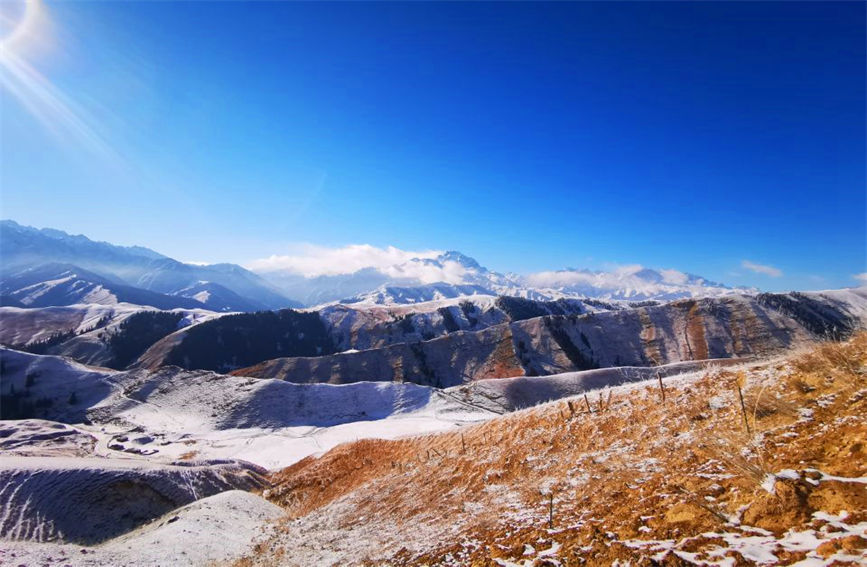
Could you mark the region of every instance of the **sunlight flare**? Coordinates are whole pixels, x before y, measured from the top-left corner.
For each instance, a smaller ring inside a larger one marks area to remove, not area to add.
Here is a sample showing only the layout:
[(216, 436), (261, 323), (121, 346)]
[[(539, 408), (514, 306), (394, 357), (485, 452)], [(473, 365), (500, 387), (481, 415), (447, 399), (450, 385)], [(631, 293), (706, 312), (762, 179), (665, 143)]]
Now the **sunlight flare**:
[(47, 17), (41, 0), (26, 0), (22, 17), (11, 33), (0, 42), (0, 86), (18, 100), (21, 105), (49, 131), (63, 140), (70, 140), (94, 153), (105, 157), (113, 153), (110, 147), (91, 125), (92, 121), (82, 109), (47, 78), (26, 61), (22, 53), (27, 43), (37, 38)]
[[(38, 29), (44, 17), (44, 8), (42, 0), (23, 0), (23, 14), (7, 36), (0, 39), (0, 57), (4, 57), (8, 52), (21, 50), (28, 40), (29, 42), (38, 35)], [(10, 19), (4, 14), (3, 16), (4, 20)]]

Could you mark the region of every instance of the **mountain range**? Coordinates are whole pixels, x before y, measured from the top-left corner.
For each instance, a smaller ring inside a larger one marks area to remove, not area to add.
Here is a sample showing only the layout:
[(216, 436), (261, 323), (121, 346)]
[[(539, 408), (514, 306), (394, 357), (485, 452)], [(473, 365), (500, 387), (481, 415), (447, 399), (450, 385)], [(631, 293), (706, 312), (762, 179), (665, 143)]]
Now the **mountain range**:
[(297, 307), (301, 304), (286, 297), (258, 275), (234, 264), (195, 265), (183, 263), (143, 247), (125, 247), (91, 240), (81, 235), (71, 235), (55, 229), (35, 229), (8, 220), (0, 222), (0, 261), (2, 265), (0, 288), (4, 304), (34, 306), (129, 302), (164, 308), (185, 308), (198, 307), (215, 311), (249, 311)]
[(383, 267), (368, 267), (346, 274), (307, 277), (290, 268), (278, 269), (260, 268), (259, 274), (288, 295), (307, 305), (317, 305), (330, 302), (385, 304), (403, 304), (476, 295), (505, 295), (545, 301), (567, 298), (589, 298), (630, 301), (660, 300), (665, 301), (693, 297), (721, 296), (736, 293), (756, 293), (758, 289), (734, 288), (694, 275), (674, 270), (655, 270), (637, 266), (625, 266), (608, 272), (579, 269), (540, 272), (527, 275), (498, 273), (487, 269), (474, 259), (456, 251), (445, 251), (434, 257), (412, 258), (403, 262)]
[(511, 296), (543, 301), (565, 298), (590, 298), (636, 302), (726, 295), (758, 291), (727, 286), (675, 270), (654, 270), (635, 265), (606, 272), (576, 269), (540, 272), (527, 275), (503, 274), (489, 270), (474, 259), (454, 250), (431, 257), (413, 258), (384, 267), (370, 265), (345, 274), (307, 276), (292, 269), (260, 268), (255, 272), (234, 264), (195, 265), (181, 262), (141, 246), (123, 247), (48, 228), (36, 229), (8, 220), (0, 222), (2, 273), (0, 277), (0, 302), (5, 305), (34, 307), (88, 303), (110, 304), (124, 302), (163, 308), (200, 308), (216, 311), (253, 311), (317, 305), (337, 302), (349, 304), (408, 304), (467, 296)]

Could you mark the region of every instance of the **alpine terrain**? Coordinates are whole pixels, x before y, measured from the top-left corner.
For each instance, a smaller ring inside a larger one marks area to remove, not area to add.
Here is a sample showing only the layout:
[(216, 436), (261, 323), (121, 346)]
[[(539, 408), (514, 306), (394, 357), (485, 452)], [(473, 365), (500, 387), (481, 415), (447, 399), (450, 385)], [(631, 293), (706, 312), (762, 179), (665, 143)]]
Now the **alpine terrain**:
[[(3, 222), (0, 444), (4, 450), (0, 560), (17, 564), (122, 565), (311, 565), (315, 564), (550, 565), (644, 561), (685, 564), (771, 562), (841, 564), (867, 559), (867, 496), (863, 466), (867, 288), (774, 293), (728, 287), (672, 270), (626, 269), (610, 273), (568, 270), (523, 276), (496, 274), (462, 253), (448, 252), (386, 268), (363, 268), (350, 276), (298, 279), (226, 265), (185, 265), (143, 247), (128, 248)], [(452, 281), (395, 276), (420, 273), (418, 266)]]

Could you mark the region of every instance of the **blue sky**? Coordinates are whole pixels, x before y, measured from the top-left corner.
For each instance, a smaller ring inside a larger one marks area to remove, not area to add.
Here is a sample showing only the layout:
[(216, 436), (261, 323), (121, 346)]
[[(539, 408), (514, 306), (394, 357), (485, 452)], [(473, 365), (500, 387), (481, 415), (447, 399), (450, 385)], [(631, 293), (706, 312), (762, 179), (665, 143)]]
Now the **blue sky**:
[[(865, 3), (437, 3), (47, 2), (27, 36), (5, 51), (0, 119), (0, 213), (25, 225), (49, 226), (121, 244), (142, 244), (182, 260), (247, 262), (307, 243), (331, 247), (360, 243), (414, 250), (457, 248), (495, 270), (520, 272), (633, 263), (692, 272), (726, 283), (772, 289), (840, 287), (857, 284), (852, 274), (867, 272), (867, 195), (865, 181)], [(777, 277), (744, 268), (744, 260), (778, 269)], [(3, 2), (4, 13), (13, 20), (22, 13), (16, 2)]]

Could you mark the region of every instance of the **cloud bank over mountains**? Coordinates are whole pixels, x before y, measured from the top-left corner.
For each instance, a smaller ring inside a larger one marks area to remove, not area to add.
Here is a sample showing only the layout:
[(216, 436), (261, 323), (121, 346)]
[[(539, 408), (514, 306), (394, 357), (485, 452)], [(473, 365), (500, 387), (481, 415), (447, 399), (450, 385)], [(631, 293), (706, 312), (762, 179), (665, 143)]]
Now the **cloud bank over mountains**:
[[(292, 254), (271, 256), (255, 260), (245, 266), (252, 271), (264, 274), (278, 272), (311, 278), (347, 275), (370, 269), (395, 280), (411, 280), (423, 284), (429, 284), (442, 282), (452, 284), (479, 283), (476, 278), (483, 273), (494, 274), (482, 267), (474, 260), (457, 252), (437, 250), (412, 251), (390, 246), (382, 248), (367, 244), (354, 244), (341, 247), (328, 247), (304, 243)], [(651, 270), (640, 264), (614, 266), (608, 271), (594, 271), (583, 269), (572, 269), (536, 272), (525, 276), (509, 275), (508, 280), (519, 280), (527, 286), (546, 288), (560, 288), (581, 285), (596, 286), (608, 284), (613, 285), (638, 278), (664, 284), (683, 285), (703, 279), (674, 269)], [(773, 270), (773, 268), (760, 266), (760, 268)]]
[(417, 260), (432, 260), (445, 253), (438, 250), (412, 251), (399, 249), (393, 246), (381, 248), (367, 244), (356, 244), (333, 248), (310, 244), (302, 244), (296, 253), (285, 255), (274, 255), (253, 261), (246, 265), (248, 269), (259, 272), (285, 271), (309, 278), (352, 274), (365, 269), (374, 269), (395, 278), (404, 277), (418, 279), (426, 283), (442, 281), (456, 284), (466, 271), (458, 264), (452, 261), (449, 266), (440, 268), (412, 261)]
[(527, 275), (524, 280), (529, 286), (548, 288), (557, 288), (584, 285), (598, 286), (607, 284), (611, 285), (638, 278), (649, 279), (658, 283), (677, 285), (688, 284), (693, 276), (675, 269), (651, 270), (640, 264), (629, 264), (631, 265), (616, 266), (609, 272), (599, 272), (587, 270), (576, 270), (544, 271)]
[(466, 283), (471, 271), (479, 267), (475, 261), (460, 254), (437, 250), (410, 251), (391, 246), (382, 248), (366, 244), (356, 244), (333, 248), (304, 243), (295, 253), (287, 255), (275, 255), (249, 262), (246, 267), (252, 271), (264, 274), (279, 272), (311, 278), (349, 275), (364, 271), (375, 271), (391, 279), (399, 281), (411, 281), (423, 284), (429, 284), (442, 282), (452, 284)]
[(735, 289), (674, 269), (653, 270), (638, 264), (615, 266), (607, 271), (576, 269), (537, 272), (525, 275), (496, 273), (482, 266), (475, 260), (459, 252), (434, 250), (412, 251), (391, 246), (382, 248), (366, 244), (332, 248), (307, 244), (299, 247), (288, 255), (275, 255), (250, 262), (247, 267), (265, 278), (289, 296), (310, 304), (339, 300), (385, 302), (421, 301), (470, 294), (511, 295), (543, 300), (581, 296), (628, 300), (667, 299), (733, 293)]

